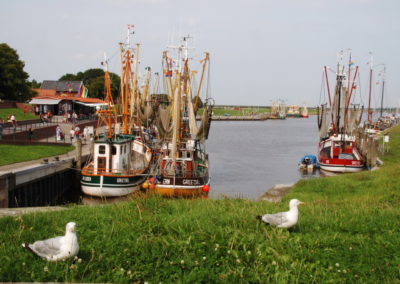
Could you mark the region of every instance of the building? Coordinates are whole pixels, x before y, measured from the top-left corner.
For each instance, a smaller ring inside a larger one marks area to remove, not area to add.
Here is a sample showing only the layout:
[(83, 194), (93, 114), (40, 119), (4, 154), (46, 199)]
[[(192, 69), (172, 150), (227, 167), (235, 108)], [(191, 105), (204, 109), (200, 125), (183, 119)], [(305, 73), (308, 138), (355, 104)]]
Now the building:
[(56, 81), (44, 80), (39, 89), (33, 89), (37, 92), (37, 96), (32, 98), (29, 104), (34, 105), (34, 110), (36, 114), (50, 112), (54, 115), (63, 115), (68, 112), (72, 113), (75, 112), (78, 114), (90, 114), (94, 113), (97, 106), (104, 105), (105, 101), (95, 98), (88, 98), (88, 91), (82, 81)]

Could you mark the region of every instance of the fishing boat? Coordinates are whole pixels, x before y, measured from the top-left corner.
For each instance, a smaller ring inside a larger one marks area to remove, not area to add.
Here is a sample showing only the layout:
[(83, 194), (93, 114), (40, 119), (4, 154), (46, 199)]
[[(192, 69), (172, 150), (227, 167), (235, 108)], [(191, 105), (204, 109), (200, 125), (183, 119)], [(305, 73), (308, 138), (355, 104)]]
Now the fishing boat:
[(341, 51), (337, 65), (335, 90), (333, 96), (333, 100), (331, 100), (327, 70), (327, 67), (324, 68), (324, 78), (328, 92), (329, 106), (325, 104), (318, 108), (318, 123), (320, 139), (318, 146), (318, 161), (321, 169), (327, 171), (344, 173), (345, 172), (357, 172), (365, 169), (365, 161), (359, 149), (359, 146), (356, 140), (355, 132), (360, 124), (362, 112), (362, 108), (359, 104), (351, 103), (356, 89), (356, 81), (358, 74), (358, 66), (354, 68), (354, 64), (351, 58), (351, 51), (349, 55), (348, 71), (344, 66), (343, 61), (344, 51)]
[(270, 118), (273, 119), (286, 119), (286, 105), (284, 100), (279, 99), (279, 100), (273, 102), (271, 110), (271, 114)]
[(295, 105), (291, 105), (290, 107), (289, 105), (286, 115), (288, 117), (301, 117), (300, 110), (299, 106)]
[[(135, 112), (135, 101), (130, 97), (138, 94), (135, 88), (135, 83), (137, 71), (133, 73), (131, 69), (132, 57), (134, 58), (137, 67), (137, 56), (138, 52), (132, 54), (128, 41), (125, 47), (121, 46), (121, 59), (122, 68), (120, 100), (123, 104), (118, 107), (114, 104), (111, 94), (110, 80), (107, 65), (107, 59), (104, 60), (105, 85), (106, 95), (105, 97), (106, 107), (98, 109), (97, 113), (99, 117), (97, 131), (104, 125), (106, 128), (104, 133), (96, 133), (92, 155), (87, 164), (83, 167), (82, 172), (81, 185), (83, 193), (93, 196), (104, 197), (114, 197), (127, 195), (139, 189), (148, 176), (148, 172), (152, 156), (152, 150), (147, 146), (143, 135), (136, 133), (136, 129), (141, 128), (140, 122), (137, 118), (138, 112)], [(130, 33), (130, 27), (128, 27), (128, 40)], [(121, 126), (117, 121), (122, 120)], [(119, 109), (120, 113), (116, 110)]]
[[(200, 80), (198, 85), (195, 84), (195, 71), (190, 70), (188, 52), (188, 37), (184, 37), (179, 46), (172, 47), (177, 51), (176, 57), (171, 59), (166, 51), (163, 56), (164, 68), (163, 72), (166, 89), (168, 96), (167, 103), (159, 106), (158, 114), (157, 127), (159, 138), (162, 142), (160, 146), (155, 173), (146, 186), (150, 191), (166, 197), (207, 197), (210, 188), (209, 162), (205, 147), (205, 141), (208, 137), (211, 122), (212, 108), (212, 101), (208, 94), (209, 87), (202, 89), (209, 65), (209, 54), (205, 53), (204, 58), (200, 61), (201, 67)], [(200, 93), (205, 93), (205, 98), (201, 102)], [(201, 116), (201, 120), (198, 124), (196, 118), (197, 114)], [(198, 111), (202, 103), (202, 114)]]
[(301, 117), (303, 118), (307, 118), (309, 117), (308, 110), (306, 105), (305, 103), (301, 111)]

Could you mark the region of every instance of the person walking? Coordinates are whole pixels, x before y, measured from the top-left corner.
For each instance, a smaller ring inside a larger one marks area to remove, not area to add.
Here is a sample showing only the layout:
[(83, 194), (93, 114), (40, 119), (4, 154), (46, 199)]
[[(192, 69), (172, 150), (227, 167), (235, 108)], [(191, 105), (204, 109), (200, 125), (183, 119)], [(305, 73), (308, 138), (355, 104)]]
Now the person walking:
[(28, 133), (28, 140), (31, 141), (32, 141), (33, 136), (33, 132), (32, 128), (29, 128), (27, 135)]

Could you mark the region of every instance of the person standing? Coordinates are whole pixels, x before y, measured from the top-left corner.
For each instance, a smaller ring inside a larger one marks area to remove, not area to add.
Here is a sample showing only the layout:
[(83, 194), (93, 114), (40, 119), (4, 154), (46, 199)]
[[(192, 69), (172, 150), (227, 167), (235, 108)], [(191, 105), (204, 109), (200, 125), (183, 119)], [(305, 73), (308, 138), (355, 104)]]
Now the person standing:
[(2, 117), (0, 117), (0, 140), (2, 140), (2, 134), (4, 125), (4, 121)]
[(75, 137), (78, 141), (80, 133), (80, 129), (79, 126), (76, 126), (75, 129)]
[(27, 106), (25, 105), (23, 105), (23, 116), (26, 116), (27, 108)]
[(77, 116), (76, 112), (73, 112), (72, 116), (73, 122), (74, 125), (77, 121), (78, 116)]
[(17, 122), (14, 114), (12, 114), (10, 118), (12, 125), (13, 123), (14, 128), (18, 127), (17, 126)]
[(87, 139), (88, 139), (89, 131), (88, 127), (85, 127), (83, 131), (83, 136), (85, 143)]
[(72, 127), (69, 133), (70, 134), (70, 138), (71, 142), (72, 143), (75, 133), (75, 131), (73, 127)]
[(57, 125), (56, 128), (56, 139), (57, 141), (61, 141), (61, 129), (59, 125)]

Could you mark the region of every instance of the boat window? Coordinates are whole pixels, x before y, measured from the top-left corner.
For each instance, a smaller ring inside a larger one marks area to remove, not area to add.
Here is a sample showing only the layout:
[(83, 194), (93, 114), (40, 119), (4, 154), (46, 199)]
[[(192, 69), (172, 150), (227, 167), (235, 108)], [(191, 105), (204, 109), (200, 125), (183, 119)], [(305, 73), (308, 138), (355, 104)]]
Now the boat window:
[(104, 145), (100, 145), (99, 148), (99, 154), (105, 154), (105, 146)]
[(112, 146), (112, 155), (116, 155), (117, 151), (117, 150), (116, 146)]

